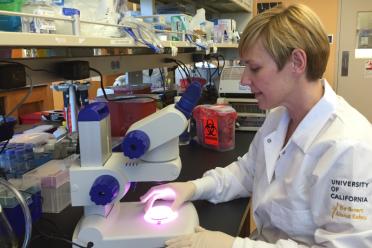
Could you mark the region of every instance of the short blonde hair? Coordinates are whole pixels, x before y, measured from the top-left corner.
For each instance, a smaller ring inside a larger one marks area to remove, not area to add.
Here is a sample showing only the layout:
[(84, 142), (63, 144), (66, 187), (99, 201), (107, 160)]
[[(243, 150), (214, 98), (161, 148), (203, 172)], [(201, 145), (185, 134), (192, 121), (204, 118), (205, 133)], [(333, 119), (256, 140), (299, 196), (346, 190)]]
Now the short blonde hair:
[(298, 4), (294, 4), (285, 8), (281, 6), (270, 9), (254, 17), (247, 25), (241, 37), (239, 45), (239, 52), (241, 57), (256, 41), (261, 40), (264, 47), (277, 64), (279, 70), (283, 69), (284, 66), (290, 57), (292, 52), (296, 47), (304, 50), (307, 56), (307, 67), (306, 76), (308, 80), (316, 80), (321, 78), (326, 68), (329, 55), (329, 44), (327, 35), (319, 18), (311, 9), (304, 5)]

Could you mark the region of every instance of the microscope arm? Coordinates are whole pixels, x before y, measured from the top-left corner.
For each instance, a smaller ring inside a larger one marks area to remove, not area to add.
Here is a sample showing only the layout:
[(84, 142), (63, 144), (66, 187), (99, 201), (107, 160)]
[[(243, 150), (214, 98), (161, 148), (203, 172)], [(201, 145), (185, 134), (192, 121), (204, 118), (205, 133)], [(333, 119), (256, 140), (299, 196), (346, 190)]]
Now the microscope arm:
[(160, 162), (169, 161), (177, 158), (179, 154), (178, 143), (178, 137), (186, 128), (188, 124), (188, 120), (180, 111), (176, 109), (174, 103), (153, 114), (133, 124), (128, 130), (127, 134), (124, 139), (122, 145), (124, 155), (132, 159), (140, 158), (141, 160), (149, 162)]
[[(130, 151), (135, 156), (142, 156), (138, 159), (131, 159), (123, 155), (123, 153), (112, 153), (111, 155), (103, 166), (86, 166), (82, 167), (78, 164), (71, 166), (70, 170), (71, 192), (71, 201), (74, 206), (102, 206), (94, 209), (95, 214), (107, 215), (107, 211), (106, 205), (119, 201), (125, 194), (129, 187), (129, 182), (158, 181), (170, 181), (177, 178), (181, 169), (181, 162), (179, 157), (178, 142), (178, 137), (186, 127), (187, 123), (186, 117), (172, 105), (169, 106), (132, 125), (128, 133), (133, 135), (126, 136), (123, 143), (123, 147), (127, 146)], [(171, 128), (163, 128), (169, 124), (174, 126)], [(150, 157), (150, 161), (144, 160)], [(92, 214), (92, 209), (88, 211)]]
[[(139, 202), (118, 202), (125, 194), (130, 182), (153, 181), (169, 181), (177, 178), (181, 169), (181, 162), (178, 149), (178, 136), (186, 129), (188, 119), (201, 94), (201, 88), (199, 84), (191, 84), (188, 89), (195, 92), (191, 96), (186, 92), (176, 105), (171, 105), (132, 125), (124, 139), (122, 145), (124, 154), (107, 152), (106, 148), (111, 144), (109, 133), (109, 118), (105, 108), (98, 104), (85, 111), (79, 118), (81, 122), (88, 122), (85, 129), (88, 132), (78, 132), (86, 142), (84, 147), (80, 142), (80, 148), (89, 151), (86, 156), (82, 156), (81, 163), (70, 168), (71, 193), (73, 206), (84, 206), (84, 215), (75, 229), (73, 236), (74, 242), (84, 245), (91, 243), (98, 247), (163, 247), (165, 240), (182, 235), (193, 233), (199, 223), (196, 210), (191, 203), (185, 205), (176, 213), (171, 211), (164, 214), (165, 209), (171, 209), (166, 206), (156, 206), (151, 214), (143, 213), (143, 204)], [(91, 141), (93, 135), (97, 141), (97, 146)]]
[[(180, 100), (176, 105), (172, 104), (133, 124), (129, 129), (123, 140), (122, 145), (124, 157), (122, 153), (114, 153), (110, 154), (107, 160), (102, 163), (102, 166), (88, 162), (81, 166), (75, 165), (70, 168), (71, 196), (72, 206), (86, 206), (86, 209), (96, 206), (95, 210), (99, 211), (99, 215), (108, 215), (105, 207), (119, 201), (125, 194), (128, 189), (130, 182), (159, 181), (171, 181), (177, 178), (181, 170), (181, 161), (179, 155), (178, 136), (186, 129), (192, 110), (200, 98), (201, 90), (201, 85), (197, 84), (191, 84)], [(92, 129), (89, 133), (85, 132), (85, 136), (95, 134), (95, 130), (101, 138), (105, 130), (101, 127), (108, 126), (101, 123), (107, 121), (107, 115), (100, 105), (96, 104), (92, 110), (86, 110), (87, 113), (78, 114), (81, 120), (89, 123), (93, 120), (92, 125), (97, 129)], [(81, 149), (89, 149), (80, 145)], [(100, 160), (106, 156), (98, 156)], [(94, 150), (91, 154), (99, 153)], [(95, 145), (85, 142), (90, 146)], [(91, 112), (98, 113), (93, 115)], [(105, 113), (100, 116), (99, 113)], [(79, 135), (83, 133), (79, 131)]]

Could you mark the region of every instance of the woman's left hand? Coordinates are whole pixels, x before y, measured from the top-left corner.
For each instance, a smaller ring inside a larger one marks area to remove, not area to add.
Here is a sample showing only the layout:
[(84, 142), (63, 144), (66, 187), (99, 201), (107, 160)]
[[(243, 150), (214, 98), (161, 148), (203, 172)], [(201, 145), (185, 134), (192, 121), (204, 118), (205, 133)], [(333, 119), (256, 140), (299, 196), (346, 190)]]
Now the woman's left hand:
[(195, 248), (211, 248), (209, 247), (218, 248), (231, 248), (234, 242), (234, 237), (233, 237), (222, 232), (216, 231), (210, 231), (203, 228), (199, 226), (195, 228), (195, 233), (178, 237), (165, 242), (167, 248), (182, 248), (186, 247)]

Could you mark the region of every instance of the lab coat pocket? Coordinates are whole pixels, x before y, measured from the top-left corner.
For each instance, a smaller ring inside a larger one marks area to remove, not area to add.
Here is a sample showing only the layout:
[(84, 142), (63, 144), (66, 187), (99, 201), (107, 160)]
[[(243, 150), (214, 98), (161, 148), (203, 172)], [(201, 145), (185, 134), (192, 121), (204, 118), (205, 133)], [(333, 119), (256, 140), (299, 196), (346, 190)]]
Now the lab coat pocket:
[(312, 215), (310, 210), (306, 209), (305, 210), (291, 209), (279, 204), (279, 203), (273, 201), (272, 204), (271, 218), (274, 226), (288, 234), (289, 236), (293, 237), (308, 236), (312, 236), (314, 233), (315, 226)]

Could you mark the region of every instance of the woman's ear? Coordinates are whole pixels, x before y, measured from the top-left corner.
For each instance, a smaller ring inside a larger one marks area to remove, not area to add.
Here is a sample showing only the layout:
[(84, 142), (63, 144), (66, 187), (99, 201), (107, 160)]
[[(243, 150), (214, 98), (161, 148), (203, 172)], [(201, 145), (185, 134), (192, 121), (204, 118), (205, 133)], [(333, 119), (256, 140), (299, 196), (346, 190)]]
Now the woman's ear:
[(291, 56), (291, 63), (292, 69), (294, 72), (301, 73), (305, 73), (306, 71), (307, 61), (307, 57), (305, 51), (301, 49), (297, 48), (293, 50)]

